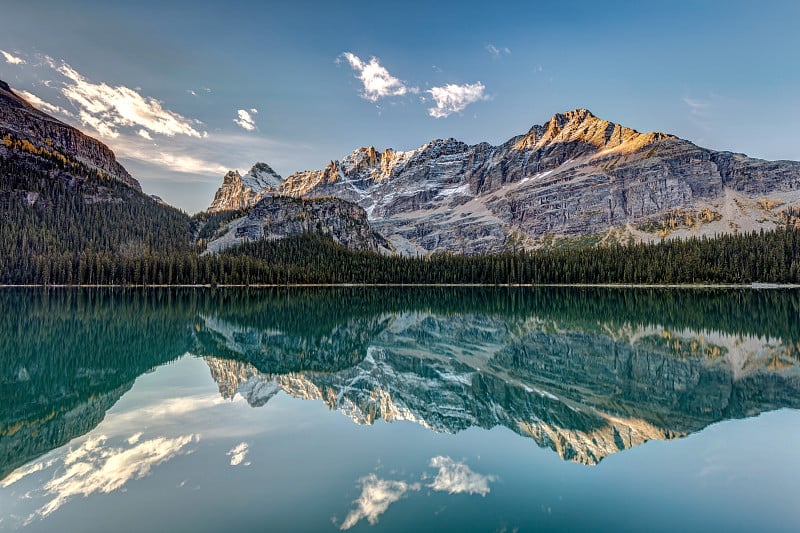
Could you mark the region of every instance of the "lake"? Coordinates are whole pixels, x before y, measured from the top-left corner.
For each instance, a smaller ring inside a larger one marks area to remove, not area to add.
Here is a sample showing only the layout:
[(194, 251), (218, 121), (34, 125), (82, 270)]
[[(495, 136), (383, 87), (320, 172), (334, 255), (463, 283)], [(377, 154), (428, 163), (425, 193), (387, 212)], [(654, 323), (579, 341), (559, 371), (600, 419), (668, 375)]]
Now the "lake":
[(0, 305), (0, 529), (32, 531), (482, 531), (649, 530), (798, 531), (800, 521), (800, 291), (781, 289), (435, 288), (348, 288), (222, 289), (1, 289)]

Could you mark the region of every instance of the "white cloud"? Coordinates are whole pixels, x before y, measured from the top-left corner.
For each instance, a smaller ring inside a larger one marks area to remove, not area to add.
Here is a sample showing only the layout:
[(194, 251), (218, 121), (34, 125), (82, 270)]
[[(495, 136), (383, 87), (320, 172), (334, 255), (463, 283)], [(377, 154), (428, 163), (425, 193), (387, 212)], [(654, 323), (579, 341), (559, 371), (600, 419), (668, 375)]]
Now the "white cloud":
[(711, 111), (712, 105), (711, 101), (707, 100), (696, 99), (688, 97), (684, 97), (682, 100), (689, 108), (689, 120), (697, 126), (705, 130), (711, 130)]
[(47, 468), (49, 468), (57, 462), (57, 458), (53, 458), (48, 460), (34, 463), (30, 463), (15, 470), (0, 482), (0, 488), (5, 488), (30, 475), (42, 471)]
[(364, 62), (362, 59), (350, 52), (345, 52), (342, 55), (348, 62), (353, 70), (358, 73), (357, 77), (363, 84), (362, 98), (374, 102), (382, 98), (392, 96), (402, 96), (409, 93), (417, 94), (420, 90), (416, 87), (409, 87), (402, 81), (390, 74), (387, 69), (380, 65), (378, 58), (374, 57), (370, 58), (369, 62)]
[(433, 87), (425, 92), (429, 93), (437, 106), (428, 109), (429, 115), (435, 118), (444, 118), (454, 113), (462, 111), (469, 105), (477, 101), (490, 99), (484, 94), (485, 86), (479, 81), (473, 84), (466, 84), (462, 85), (450, 84), (440, 87)]
[(139, 92), (122, 85), (113, 87), (105, 83), (92, 83), (66, 63), (53, 67), (67, 79), (60, 91), (79, 108), (79, 118), (85, 124), (93, 128), (103, 136), (113, 138), (119, 135), (118, 128), (125, 126), (132, 127), (140, 127), (151, 132), (168, 136), (183, 135), (199, 138), (203, 136), (195, 127), (200, 121), (187, 118), (175, 112), (163, 108), (162, 103), (154, 98), (142, 96)]
[(255, 118), (251, 115), (259, 113), (256, 108), (252, 108), (249, 110), (241, 109), (237, 110), (238, 118), (232, 121), (247, 131), (252, 131), (256, 129)]
[(226, 455), (230, 456), (230, 466), (237, 466), (241, 464), (244, 466), (248, 466), (251, 464), (249, 462), (243, 463), (246, 456), (249, 451), (249, 446), (247, 442), (242, 442), (236, 446), (228, 451)]
[(150, 134), (147, 130), (143, 129), (138, 129), (137, 134), (143, 138), (148, 140), (152, 140), (152, 138)]
[(196, 158), (192, 156), (171, 153), (160, 151), (153, 153), (146, 152), (137, 154), (137, 159), (145, 160), (149, 158), (150, 162), (177, 172), (196, 174), (209, 174), (218, 175), (226, 173), (228, 169), (226, 166)]
[(489, 483), (496, 480), (495, 476), (479, 474), (473, 471), (464, 463), (456, 462), (452, 458), (444, 456), (436, 456), (431, 459), (429, 465), (439, 470), (434, 480), (428, 486), (434, 490), (455, 494), (461, 493), (476, 494), (484, 496), (490, 492)]
[[(166, 145), (160, 145), (152, 139), (146, 139), (145, 134), (150, 135), (145, 129), (144, 134), (137, 131), (135, 135), (119, 135), (110, 143), (117, 157), (127, 168), (130, 164), (130, 160), (148, 166), (155, 166), (165, 170), (194, 175), (216, 176), (225, 174), (230, 166), (220, 163), (219, 159), (227, 156), (225, 152), (235, 148), (225, 141), (222, 146), (214, 143), (208, 143), (194, 139), (172, 140)], [(145, 173), (153, 173), (151, 168)], [(129, 168), (134, 175), (139, 175)]]
[(19, 57), (15, 56), (10, 53), (0, 49), (0, 54), (2, 54), (5, 59), (7, 63), (14, 65), (26, 64), (25, 60)]
[(391, 504), (399, 500), (409, 491), (418, 491), (422, 486), (418, 483), (410, 484), (403, 481), (387, 480), (381, 479), (372, 473), (358, 480), (362, 487), (361, 495), (353, 503), (357, 505), (346, 517), (340, 527), (341, 530), (346, 530), (351, 528), (364, 518), (368, 520), (369, 524), (374, 525), (378, 522), (379, 516), (385, 512)]
[(502, 55), (511, 55), (511, 50), (507, 47), (498, 48), (498, 47), (490, 43), (485, 46), (485, 48), (492, 56), (496, 58)]
[(32, 93), (22, 90), (15, 89), (14, 91), (21, 96), (33, 106), (46, 112), (64, 115), (70, 117), (74, 116), (71, 112), (59, 106), (46, 102)]
[(109, 493), (121, 488), (129, 481), (147, 476), (153, 467), (165, 462), (182, 453), (189, 444), (199, 441), (199, 436), (191, 434), (172, 438), (160, 437), (144, 441), (129, 448), (106, 446), (107, 437), (103, 435), (88, 439), (79, 447), (71, 450), (64, 456), (62, 467), (42, 488), (47, 496), (52, 496), (51, 500), (35, 512), (31, 519), (36, 515), (45, 517), (58, 509), (74, 496), (88, 496), (94, 493)]

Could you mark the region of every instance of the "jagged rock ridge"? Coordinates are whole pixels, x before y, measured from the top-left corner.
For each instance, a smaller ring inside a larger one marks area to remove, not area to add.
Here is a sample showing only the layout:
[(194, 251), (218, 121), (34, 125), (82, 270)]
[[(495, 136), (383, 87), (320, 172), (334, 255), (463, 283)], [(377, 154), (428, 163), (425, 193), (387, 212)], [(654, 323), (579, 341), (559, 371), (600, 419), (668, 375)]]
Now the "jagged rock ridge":
[(583, 236), (622, 227), (636, 240), (652, 240), (657, 236), (639, 227), (688, 208), (694, 224), (684, 234), (702, 231), (721, 233), (775, 225), (779, 217), (758, 208), (756, 199), (768, 195), (783, 203), (800, 201), (800, 163), (788, 161), (769, 162), (731, 153), (708, 150), (668, 134), (640, 132), (599, 118), (583, 108), (554, 115), (548, 122), (495, 147), (485, 142), (471, 146), (454, 139), (434, 140), (413, 151), (376, 150), (372, 147), (361, 148), (321, 170), (297, 172), (287, 177), (280, 188), (281, 193), (301, 197), (331, 195), (355, 202), (365, 209), (373, 226), (403, 253), (414, 254), (445, 250), (467, 254), (499, 251), (512, 246), (539, 247), (543, 236)]
[(256, 163), (246, 175), (242, 176), (235, 170), (230, 171), (224, 176), (222, 185), (217, 191), (213, 200), (207, 211), (211, 213), (230, 210), (239, 210), (252, 206), (269, 193), (277, 192), (283, 179), (266, 163)]

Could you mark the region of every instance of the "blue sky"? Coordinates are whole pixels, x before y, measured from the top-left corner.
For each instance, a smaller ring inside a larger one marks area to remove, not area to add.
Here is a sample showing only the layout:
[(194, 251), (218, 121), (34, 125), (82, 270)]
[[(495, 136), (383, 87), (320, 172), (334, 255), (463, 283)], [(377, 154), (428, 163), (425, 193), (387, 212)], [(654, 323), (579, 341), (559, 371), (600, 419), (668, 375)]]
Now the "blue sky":
[(191, 213), (208, 206), (226, 168), (246, 170), (256, 161), (266, 161), (284, 176), (298, 170), (319, 168), (363, 145), (410, 150), (434, 138), (453, 137), (466, 141), (500, 143), (561, 111), (585, 106), (598, 116), (644, 131), (667, 131), (706, 147), (744, 152), (754, 157), (800, 160), (800, 1), (592, 2), (241, 2), (141, 2), (4, 0), (0, 20), (0, 77), (63, 119), (107, 143), (146, 190)]

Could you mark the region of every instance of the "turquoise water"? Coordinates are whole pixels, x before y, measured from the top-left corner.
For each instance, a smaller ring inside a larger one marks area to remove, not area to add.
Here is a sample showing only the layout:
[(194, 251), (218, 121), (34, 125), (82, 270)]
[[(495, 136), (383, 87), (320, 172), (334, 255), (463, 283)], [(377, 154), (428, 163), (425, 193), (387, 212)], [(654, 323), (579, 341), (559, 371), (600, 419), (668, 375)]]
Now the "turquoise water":
[(800, 525), (800, 455), (800, 292), (785, 290), (521, 289), (345, 289), (257, 290), (0, 290), (0, 523), (0, 530), (53, 531), (386, 531), (458, 531), (671, 530), (796, 531)]

